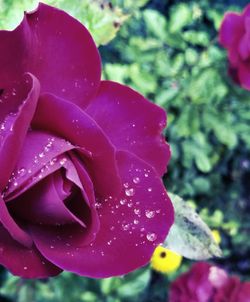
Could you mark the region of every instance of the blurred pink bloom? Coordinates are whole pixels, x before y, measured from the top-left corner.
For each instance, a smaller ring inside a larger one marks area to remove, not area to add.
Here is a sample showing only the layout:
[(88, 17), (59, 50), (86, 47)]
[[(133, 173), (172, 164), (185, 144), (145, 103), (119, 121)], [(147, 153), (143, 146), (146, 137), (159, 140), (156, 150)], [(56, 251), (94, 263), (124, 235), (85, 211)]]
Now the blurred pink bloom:
[(250, 282), (240, 282), (239, 278), (234, 276), (230, 277), (224, 270), (205, 262), (199, 262), (194, 264), (190, 270), (179, 277), (171, 284), (169, 296), (169, 302), (250, 302)]
[(227, 49), (228, 53), (229, 63), (229, 72), (233, 79), (238, 83), (245, 89), (250, 90), (250, 5), (248, 5), (241, 14), (230, 12), (226, 13), (222, 22), (219, 33), (219, 40), (223, 47)]

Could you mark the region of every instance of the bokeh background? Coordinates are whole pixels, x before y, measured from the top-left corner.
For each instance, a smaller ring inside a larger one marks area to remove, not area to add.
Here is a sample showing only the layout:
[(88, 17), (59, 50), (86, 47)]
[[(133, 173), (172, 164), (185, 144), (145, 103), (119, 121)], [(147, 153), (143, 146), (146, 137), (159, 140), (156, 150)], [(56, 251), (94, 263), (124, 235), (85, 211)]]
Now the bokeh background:
[[(169, 0), (115, 0), (111, 1), (95, 0), (65, 0), (57, 1), (49, 0), (44, 2), (62, 8), (77, 18), (88, 27), (99, 47), (103, 62), (103, 78), (114, 80), (131, 86), (157, 104), (165, 108), (168, 113), (168, 126), (165, 133), (172, 150), (172, 159), (164, 181), (169, 191), (180, 196), (194, 207), (211, 229), (218, 230), (222, 239), (220, 245), (223, 252), (223, 258), (210, 260), (233, 274), (237, 274), (243, 280), (250, 280), (250, 117), (250, 93), (236, 86), (228, 76), (226, 52), (218, 44), (218, 30), (224, 13), (229, 10), (240, 11), (250, 1), (238, 0), (209, 0), (191, 1)], [(171, 274), (162, 274), (154, 271), (150, 265), (126, 276), (99, 280), (95, 280), (64, 273), (54, 279), (38, 280), (25, 280), (13, 276), (2, 267), (0, 269), (0, 301), (31, 302), (79, 302), (128, 302), (132, 301), (147, 302), (166, 302), (170, 282), (190, 267), (192, 261), (184, 259), (180, 268)], [(24, 11), (36, 8), (37, 1), (29, 0), (0, 0), (0, 29), (13, 29), (20, 21)]]

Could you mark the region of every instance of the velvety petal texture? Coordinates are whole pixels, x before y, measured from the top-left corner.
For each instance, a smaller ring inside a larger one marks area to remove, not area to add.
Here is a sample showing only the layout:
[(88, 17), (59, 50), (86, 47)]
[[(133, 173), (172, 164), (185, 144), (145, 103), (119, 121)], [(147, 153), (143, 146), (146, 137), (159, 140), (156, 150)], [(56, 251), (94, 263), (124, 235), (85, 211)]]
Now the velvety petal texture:
[(219, 33), (219, 40), (222, 46), (226, 48), (228, 52), (229, 64), (229, 73), (236, 82), (241, 85), (244, 89), (250, 90), (250, 12), (250, 5), (247, 5), (242, 14), (231, 12), (226, 13), (222, 22)]
[[(100, 56), (91, 36), (84, 26), (64, 12), (44, 4), (39, 4), (38, 8), (30, 13), (26, 13), (22, 22), (14, 31), (0, 31), (0, 191), (0, 263), (16, 275), (26, 278), (42, 278), (54, 276), (65, 270), (84, 276), (98, 278), (123, 275), (148, 263), (155, 247), (164, 241), (173, 222), (173, 208), (161, 179), (166, 170), (171, 153), (162, 133), (166, 123), (166, 112), (130, 88), (114, 82), (100, 80), (101, 70)], [(242, 55), (246, 54), (245, 39), (242, 45)]]

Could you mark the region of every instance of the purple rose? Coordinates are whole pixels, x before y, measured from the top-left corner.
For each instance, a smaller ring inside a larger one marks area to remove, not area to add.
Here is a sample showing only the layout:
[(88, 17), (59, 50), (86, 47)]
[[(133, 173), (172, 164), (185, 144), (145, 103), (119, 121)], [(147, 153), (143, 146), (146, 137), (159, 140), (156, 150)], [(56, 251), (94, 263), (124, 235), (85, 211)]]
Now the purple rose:
[(22, 23), (13, 31), (0, 31), (0, 58), (0, 171), (1, 200), (0, 205), (0, 262), (14, 274), (22, 277), (33, 278), (52, 276), (66, 270), (89, 277), (106, 277), (124, 274), (145, 264), (149, 261), (155, 247), (164, 240), (173, 221), (173, 209), (161, 179), (170, 156), (169, 148), (164, 139), (162, 131), (166, 123), (166, 116), (164, 111), (130, 88), (111, 81), (100, 81), (101, 65), (99, 53), (89, 33), (84, 26), (64, 12), (41, 3), (37, 10), (31, 13), (26, 13)]
[(220, 29), (219, 36), (219, 40), (223, 47), (227, 49), (228, 53), (229, 63), (229, 71), (233, 79), (245, 89), (250, 90), (250, 5), (248, 5), (241, 14), (230, 12), (226, 13), (222, 22)]
[(223, 269), (205, 262), (199, 262), (194, 264), (190, 270), (179, 277), (172, 283), (170, 289), (169, 302), (250, 302), (250, 282), (240, 282), (239, 278), (234, 276), (230, 277)]

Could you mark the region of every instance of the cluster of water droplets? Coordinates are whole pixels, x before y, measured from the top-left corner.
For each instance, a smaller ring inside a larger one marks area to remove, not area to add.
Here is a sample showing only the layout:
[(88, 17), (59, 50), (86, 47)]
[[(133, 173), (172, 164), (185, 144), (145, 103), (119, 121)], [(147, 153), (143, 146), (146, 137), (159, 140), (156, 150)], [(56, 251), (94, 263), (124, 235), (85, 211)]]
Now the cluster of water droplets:
[(139, 238), (135, 246), (144, 245), (148, 241), (154, 243), (157, 239), (157, 234), (153, 230), (151, 231), (147, 225), (147, 220), (150, 221), (154, 219), (161, 214), (161, 210), (156, 208), (156, 202), (152, 201), (152, 208), (145, 208), (142, 201), (138, 200), (136, 194), (141, 190), (145, 190), (149, 194), (153, 191), (152, 187), (145, 187), (143, 178), (147, 179), (150, 176), (151, 170), (147, 169), (141, 170), (136, 168), (135, 171), (131, 171), (131, 174), (135, 175), (130, 183), (126, 182), (123, 183), (124, 197), (119, 200), (115, 200), (110, 196), (103, 200), (97, 200), (95, 205), (101, 219), (103, 213), (108, 210), (114, 217), (114, 221), (109, 228), (110, 232), (110, 237), (107, 241), (107, 246), (112, 247), (113, 242), (117, 239), (114, 235), (118, 229), (128, 233), (130, 235), (136, 234)]
[[(63, 156), (64, 155), (54, 157), (48, 161), (47, 159), (47, 155), (50, 156), (50, 152), (52, 152), (54, 148), (55, 138), (51, 136), (48, 140), (41, 151), (36, 155), (35, 155), (28, 168), (24, 167), (20, 167), (13, 172), (10, 177), (7, 185), (2, 193), (2, 197), (6, 196), (8, 192), (13, 192), (19, 185), (26, 184), (26, 188), (28, 188), (29, 184), (33, 184), (44, 178), (50, 171), (57, 162), (60, 166), (64, 166), (67, 161), (67, 157)], [(65, 144), (65, 140), (61, 139), (63, 144)], [(67, 144), (71, 144), (68, 141)]]

